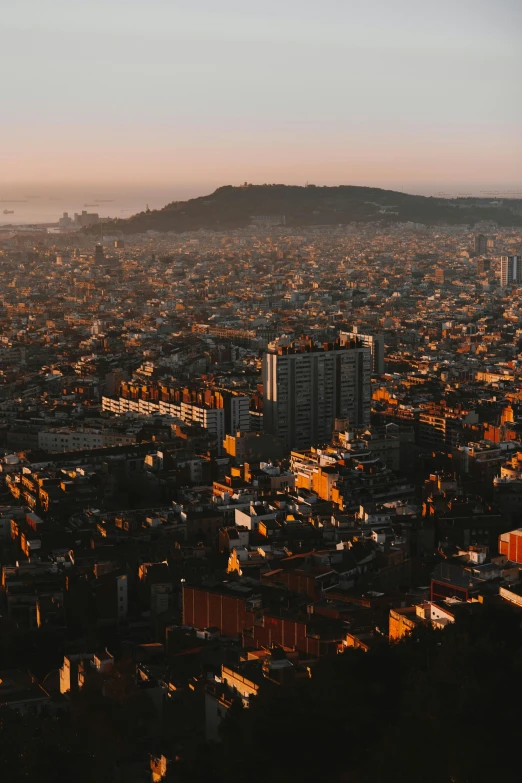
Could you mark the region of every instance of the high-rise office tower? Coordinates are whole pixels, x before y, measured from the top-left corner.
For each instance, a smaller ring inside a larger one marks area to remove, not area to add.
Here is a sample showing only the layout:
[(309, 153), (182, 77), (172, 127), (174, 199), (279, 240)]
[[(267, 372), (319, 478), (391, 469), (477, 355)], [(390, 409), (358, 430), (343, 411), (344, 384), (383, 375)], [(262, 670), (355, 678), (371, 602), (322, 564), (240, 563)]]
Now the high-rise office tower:
[(488, 250), (488, 237), (482, 234), (475, 235), (475, 253), (479, 255), (483, 255), (487, 254)]
[(100, 244), (96, 244), (95, 249), (94, 257), (94, 261), (98, 262), (102, 262), (105, 260), (104, 249), (102, 245)]
[(354, 326), (351, 331), (341, 331), (339, 335), (340, 342), (343, 346), (355, 340), (359, 340), (362, 345), (370, 348), (372, 359), (372, 372), (377, 375), (381, 375), (385, 372), (384, 361), (384, 335), (378, 334), (364, 334), (359, 332), (357, 326)]
[(270, 345), (263, 359), (264, 408), (263, 413), (265, 431), (281, 437), (288, 448), (305, 448), (330, 441), (336, 418), (348, 419), (352, 427), (369, 425), (371, 397), (371, 351), (359, 341), (346, 342), (343, 346), (339, 341), (317, 345), (309, 337), (293, 342), (282, 338)]
[(501, 286), (505, 287), (506, 286), (513, 283), (522, 284), (522, 255), (515, 255), (509, 256), (505, 256), (501, 256)]

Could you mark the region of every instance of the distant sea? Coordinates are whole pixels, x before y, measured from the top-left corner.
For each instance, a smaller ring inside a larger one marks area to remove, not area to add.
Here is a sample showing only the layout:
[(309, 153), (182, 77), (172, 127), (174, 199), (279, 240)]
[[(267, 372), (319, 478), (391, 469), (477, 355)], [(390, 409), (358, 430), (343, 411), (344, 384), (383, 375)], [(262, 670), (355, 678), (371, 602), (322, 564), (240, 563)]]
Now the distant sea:
[[(29, 185), (21, 186), (0, 185), (0, 225), (14, 224), (56, 223), (65, 211), (71, 216), (84, 210), (98, 214), (102, 217), (125, 218), (149, 208), (158, 209), (175, 200), (182, 200), (203, 194), (200, 188), (182, 188), (174, 186), (170, 188), (156, 187), (101, 187), (91, 186), (66, 187)], [(4, 211), (13, 212), (5, 215)]]
[[(0, 183), (0, 225), (13, 224), (56, 223), (65, 211), (71, 216), (84, 210), (98, 213), (101, 217), (127, 218), (146, 209), (158, 209), (173, 201), (207, 195), (224, 183), (203, 185), (199, 184), (189, 185), (173, 183), (172, 187), (161, 185), (105, 185), (82, 184), (61, 186), (53, 184), (11, 184)], [(371, 184), (416, 194), (452, 197), (468, 195), (496, 198), (509, 197), (522, 198), (522, 186), (506, 185), (495, 185), (451, 186), (446, 188), (430, 183), (398, 186), (394, 183)]]

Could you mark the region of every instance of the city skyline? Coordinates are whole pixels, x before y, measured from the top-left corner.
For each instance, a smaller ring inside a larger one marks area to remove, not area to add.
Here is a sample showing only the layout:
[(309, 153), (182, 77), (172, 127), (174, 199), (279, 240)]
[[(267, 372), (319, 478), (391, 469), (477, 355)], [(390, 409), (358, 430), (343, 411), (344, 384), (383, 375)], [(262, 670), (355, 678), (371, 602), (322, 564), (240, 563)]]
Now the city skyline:
[(384, 783), (488, 783), (519, 778), (519, 714), (522, 590), (522, 115), (520, 100), (522, 5), (521, 0), (366, 0), (221, 0), (19, 0), (3, 8), (0, 219), (0, 770), (8, 783), (245, 783)]
[(427, 10), (408, 0), (390, 6), (377, 0), (366, 4), (328, 0), (318, 9), (312, 2), (265, 3), (261, 9), (227, 0), (217, 10), (206, 0), (195, 8), (186, 2), (102, 3), (21, 0), (4, 11), (5, 44), (1, 56), (5, 75), (3, 108), (10, 122), (3, 129), (2, 162), (3, 180), (9, 190), (29, 185), (169, 188), (173, 199), (209, 192), (217, 186), (241, 181), (332, 184), (361, 184), (424, 193), (521, 189), (522, 147), (519, 142), (522, 114), (515, 96), (521, 70), (518, 52), (522, 22), (521, 8), (514, 0), (443, 3)]

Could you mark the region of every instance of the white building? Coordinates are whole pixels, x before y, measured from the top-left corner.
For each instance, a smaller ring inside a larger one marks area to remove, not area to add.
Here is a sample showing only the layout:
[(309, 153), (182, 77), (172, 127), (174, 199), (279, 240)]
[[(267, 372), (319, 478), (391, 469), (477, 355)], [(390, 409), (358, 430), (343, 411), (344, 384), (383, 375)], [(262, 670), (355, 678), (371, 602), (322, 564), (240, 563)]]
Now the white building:
[(58, 428), (38, 432), (38, 445), (40, 449), (49, 452), (63, 452), (101, 448), (120, 445), (133, 445), (136, 441), (135, 435), (128, 435), (124, 433), (90, 429), (79, 429)]
[(234, 523), (236, 527), (243, 527), (250, 531), (256, 531), (260, 521), (275, 520), (277, 516), (276, 511), (260, 503), (251, 503), (249, 509), (240, 509), (236, 507), (234, 510)]
[(522, 284), (522, 256), (518, 255), (507, 256), (506, 254), (501, 257), (501, 286), (504, 287), (513, 283)]
[[(225, 409), (208, 407), (202, 404), (185, 402), (174, 403), (162, 401), (158, 402), (152, 402), (144, 400), (134, 400), (121, 397), (116, 399), (110, 397), (102, 396), (102, 410), (109, 411), (118, 415), (122, 415), (128, 412), (132, 412), (144, 415), (151, 415), (155, 414), (166, 415), (179, 419), (185, 423), (197, 423), (217, 439), (218, 449), (222, 451), (222, 445), (225, 435)], [(249, 401), (248, 397), (235, 397), (231, 400), (239, 403), (231, 409), (234, 411), (235, 420), (248, 422), (248, 407)], [(245, 413), (245, 400), (247, 407)]]

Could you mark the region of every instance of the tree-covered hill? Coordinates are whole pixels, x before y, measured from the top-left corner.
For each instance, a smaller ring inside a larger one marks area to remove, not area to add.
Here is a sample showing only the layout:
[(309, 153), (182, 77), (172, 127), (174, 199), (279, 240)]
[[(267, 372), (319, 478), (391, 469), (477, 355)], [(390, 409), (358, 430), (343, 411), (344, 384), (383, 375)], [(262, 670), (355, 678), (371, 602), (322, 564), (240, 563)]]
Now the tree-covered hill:
[[(201, 229), (214, 230), (227, 230), (249, 226), (255, 217), (281, 218), (289, 226), (331, 225), (344, 224), (354, 221), (363, 222), (387, 221), (394, 222), (413, 222), (431, 225), (442, 224), (473, 224), (480, 221), (491, 221), (501, 225), (522, 225), (521, 202), (513, 199), (496, 202), (486, 199), (448, 199), (415, 195), (376, 188), (352, 186), (331, 187), (272, 185), (247, 185), (239, 187), (224, 186), (209, 195), (184, 201), (172, 202), (161, 209), (142, 212), (129, 218), (107, 221), (104, 231), (133, 234), (151, 231), (168, 232), (182, 232)], [(99, 227), (91, 227), (88, 232), (99, 233)]]

